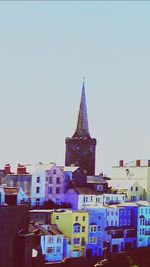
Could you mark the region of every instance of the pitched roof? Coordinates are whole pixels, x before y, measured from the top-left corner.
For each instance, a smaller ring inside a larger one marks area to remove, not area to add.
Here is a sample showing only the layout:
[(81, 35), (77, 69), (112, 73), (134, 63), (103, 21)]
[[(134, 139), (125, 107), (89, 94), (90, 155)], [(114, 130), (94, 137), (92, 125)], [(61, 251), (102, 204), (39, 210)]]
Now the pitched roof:
[(78, 119), (76, 131), (73, 136), (74, 137), (90, 137), (90, 135), (88, 125), (88, 123), (87, 108), (86, 103), (85, 90), (84, 81), (82, 87), (82, 92), (81, 97), (80, 106), (79, 110)]
[(95, 192), (94, 190), (88, 187), (75, 187), (75, 186), (72, 188), (69, 189), (74, 189), (78, 194), (91, 195), (102, 195), (98, 192)]
[(92, 176), (87, 176), (87, 183), (91, 183), (100, 184), (100, 183), (107, 184), (107, 181), (100, 175), (94, 175)]

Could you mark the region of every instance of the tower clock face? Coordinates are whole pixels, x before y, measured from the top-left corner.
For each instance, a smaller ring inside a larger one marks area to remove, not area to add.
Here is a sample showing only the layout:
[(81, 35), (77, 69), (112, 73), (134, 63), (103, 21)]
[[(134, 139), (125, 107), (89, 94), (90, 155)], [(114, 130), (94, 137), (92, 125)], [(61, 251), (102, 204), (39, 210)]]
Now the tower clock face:
[(73, 149), (74, 151), (78, 151), (79, 149), (79, 147), (76, 143), (74, 146), (73, 144)]

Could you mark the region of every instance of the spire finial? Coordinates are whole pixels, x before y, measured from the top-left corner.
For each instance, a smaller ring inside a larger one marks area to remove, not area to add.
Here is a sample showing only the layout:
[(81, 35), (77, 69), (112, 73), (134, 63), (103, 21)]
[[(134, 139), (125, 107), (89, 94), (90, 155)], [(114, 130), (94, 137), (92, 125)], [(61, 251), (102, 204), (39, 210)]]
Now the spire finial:
[(83, 88), (85, 84), (85, 77), (83, 75)]

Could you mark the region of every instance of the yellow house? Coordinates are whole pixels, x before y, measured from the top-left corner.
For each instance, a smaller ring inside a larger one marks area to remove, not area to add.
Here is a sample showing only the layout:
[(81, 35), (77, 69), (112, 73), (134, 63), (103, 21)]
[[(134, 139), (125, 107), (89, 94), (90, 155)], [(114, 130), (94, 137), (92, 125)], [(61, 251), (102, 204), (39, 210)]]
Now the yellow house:
[(85, 256), (86, 252), (86, 244), (88, 241), (88, 215), (89, 217), (88, 212), (84, 211), (74, 211), (69, 210), (65, 211), (56, 211), (52, 212), (51, 217), (51, 223), (53, 224), (57, 224), (58, 227), (65, 237), (68, 238), (70, 243), (71, 247), (70, 257), (76, 257)]
[[(150, 201), (150, 160), (138, 160), (128, 163), (126, 163), (122, 160), (121, 159), (118, 166), (113, 166), (112, 169), (112, 182), (123, 182), (127, 184), (132, 182), (133, 183), (137, 183), (135, 191), (136, 190), (137, 190), (136, 195), (142, 196), (143, 195), (143, 199), (145, 199), (148, 201)], [(131, 192), (130, 195), (132, 196), (133, 192)], [(132, 191), (132, 185), (131, 187), (131, 191)], [(143, 193), (142, 192), (143, 189)]]

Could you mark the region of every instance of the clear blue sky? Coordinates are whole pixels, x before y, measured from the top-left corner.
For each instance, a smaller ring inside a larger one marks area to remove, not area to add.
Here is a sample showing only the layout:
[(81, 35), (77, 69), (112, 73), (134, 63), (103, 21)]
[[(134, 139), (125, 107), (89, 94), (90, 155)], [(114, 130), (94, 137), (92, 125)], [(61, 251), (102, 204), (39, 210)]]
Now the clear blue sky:
[(81, 92), (82, 76), (86, 77), (86, 91), (90, 132), (92, 136), (97, 138), (97, 157), (96, 166), (97, 172), (103, 171), (104, 173), (111, 174), (111, 167), (121, 159), (128, 161), (140, 158), (150, 158), (150, 50), (150, 2), (110, 2), (66, 2), (33, 2), (13, 2), (0, 2), (0, 120), (1, 124), (0, 139), (0, 168), (6, 163), (48, 162), (53, 161), (59, 164), (64, 164), (65, 146), (65, 137), (73, 135), (76, 125)]

